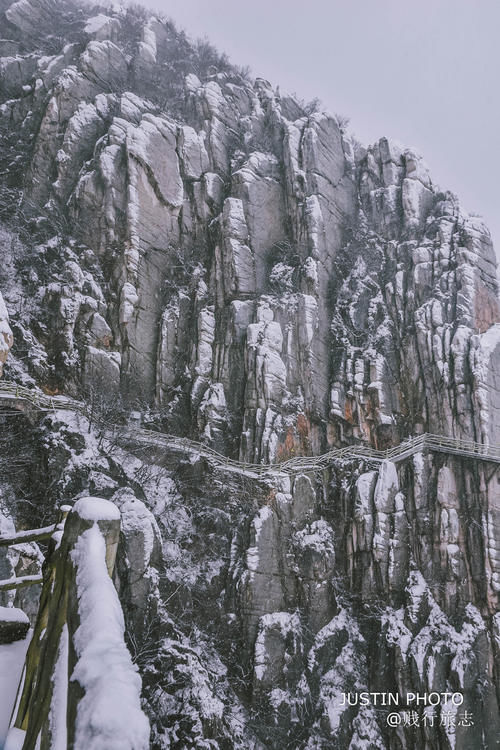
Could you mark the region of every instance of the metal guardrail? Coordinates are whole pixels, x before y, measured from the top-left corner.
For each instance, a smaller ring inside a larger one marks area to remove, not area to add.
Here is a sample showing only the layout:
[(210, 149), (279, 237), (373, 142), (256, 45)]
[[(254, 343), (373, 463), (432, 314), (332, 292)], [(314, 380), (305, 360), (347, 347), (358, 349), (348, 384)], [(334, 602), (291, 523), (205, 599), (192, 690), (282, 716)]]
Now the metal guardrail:
[(209, 447), (195, 441), (145, 429), (129, 427), (119, 433), (118, 440), (131, 441), (152, 446), (160, 446), (185, 453), (197, 454), (223, 468), (227, 471), (235, 471), (262, 476), (271, 473), (281, 473), (294, 474), (306, 471), (321, 471), (327, 468), (332, 462), (340, 460), (359, 459), (376, 462), (388, 460), (396, 463), (424, 450), (429, 450), (500, 463), (500, 447), (428, 433), (409, 439), (398, 445), (384, 451), (361, 445), (354, 445), (332, 450), (318, 456), (297, 456), (274, 464), (244, 462), (229, 458)]
[[(285, 473), (294, 474), (304, 471), (321, 471), (334, 461), (353, 459), (357, 458), (377, 462), (388, 460), (398, 462), (424, 450), (429, 450), (500, 463), (500, 445), (491, 445), (429, 433), (408, 439), (400, 444), (384, 451), (375, 449), (366, 445), (352, 445), (339, 448), (317, 456), (295, 456), (280, 462), (270, 464), (239, 461), (228, 457), (202, 443), (189, 439), (140, 427), (127, 426), (123, 429), (112, 433), (118, 441), (132, 441), (154, 446), (161, 446), (187, 454), (197, 454), (228, 471), (261, 475), (272, 473)], [(0, 385), (0, 401), (16, 399), (28, 401), (41, 411), (66, 410), (85, 414), (85, 406), (81, 402), (61, 396), (49, 396), (39, 391), (3, 381)]]

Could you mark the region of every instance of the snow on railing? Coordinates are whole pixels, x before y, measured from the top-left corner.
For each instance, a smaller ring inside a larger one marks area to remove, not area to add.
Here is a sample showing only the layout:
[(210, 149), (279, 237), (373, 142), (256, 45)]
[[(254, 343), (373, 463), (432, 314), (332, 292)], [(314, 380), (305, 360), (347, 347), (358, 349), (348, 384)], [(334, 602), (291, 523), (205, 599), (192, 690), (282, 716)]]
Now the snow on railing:
[(40, 575), (33, 574), (35, 575), (19, 576), (20, 577), (14, 576), (9, 579), (4, 579), (0, 581), (0, 591), (17, 590), (24, 587), (42, 583), (44, 578)]
[(4, 536), (0, 537), (0, 546), (5, 546), (44, 540), (50, 538), (56, 530), (56, 524), (52, 524), (52, 525), (38, 529), (28, 530), (22, 530), (8, 536)]
[(125, 644), (123, 615), (117, 593), (111, 580), (120, 532), (120, 514), (114, 503), (97, 498), (82, 498), (74, 505), (63, 528), (56, 531), (45, 567), (38, 615), (32, 639), (27, 653), (21, 692), (17, 702), (11, 733), (22, 750), (62, 748), (81, 750), (145, 750), (149, 747), (149, 723), (140, 706), (141, 681)]
[[(57, 523), (40, 529), (22, 530), (9, 535), (0, 537), (0, 546), (12, 546), (25, 543), (43, 541), (51, 538), (57, 530), (61, 531), (64, 527), (65, 520), (72, 507), (68, 505), (62, 505), (59, 511), (60, 515)], [(21, 577), (14, 576), (9, 579), (0, 580), (0, 591), (4, 591), (18, 589), (28, 586), (43, 583), (43, 577), (39, 574), (20, 576)]]
[[(305, 471), (322, 471), (331, 463), (338, 460), (361, 459), (379, 462), (384, 460), (399, 461), (424, 450), (429, 450), (496, 462), (500, 462), (500, 447), (446, 436), (427, 433), (408, 439), (400, 444), (386, 450), (378, 450), (366, 445), (352, 445), (330, 451), (318, 456), (294, 456), (281, 462), (270, 464), (239, 461), (228, 457), (202, 443), (190, 439), (130, 425), (117, 431), (108, 430), (108, 433), (123, 442), (143, 443), (149, 446), (158, 446), (188, 454), (197, 454), (227, 471), (260, 475), (279, 472), (294, 473)], [(41, 411), (64, 409), (85, 414), (85, 407), (82, 403), (63, 396), (48, 396), (40, 391), (5, 381), (0, 381), (0, 402), (4, 399), (10, 402), (13, 398), (28, 401)]]
[(51, 396), (46, 394), (39, 390), (20, 385), (7, 381), (0, 381), (0, 399), (16, 399), (28, 401), (41, 410), (61, 409), (74, 410), (80, 410), (83, 408), (81, 403), (75, 400), (59, 395)]

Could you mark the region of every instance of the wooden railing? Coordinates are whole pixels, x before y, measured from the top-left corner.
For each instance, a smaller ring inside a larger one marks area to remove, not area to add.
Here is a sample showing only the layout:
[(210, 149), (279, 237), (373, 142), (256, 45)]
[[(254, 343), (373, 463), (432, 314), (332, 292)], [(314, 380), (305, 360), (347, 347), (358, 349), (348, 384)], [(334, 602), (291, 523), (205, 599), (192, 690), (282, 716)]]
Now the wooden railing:
[[(23, 750), (66, 748), (70, 750), (91, 750), (101, 748), (112, 750), (146, 750), (149, 746), (149, 723), (140, 706), (140, 678), (125, 644), (123, 613), (111, 578), (115, 562), (120, 530), (120, 515), (116, 506), (108, 501), (95, 498), (82, 498), (70, 509), (65, 507), (62, 512), (63, 517), (50, 537), (48, 554), (43, 571), (43, 582), (38, 615), (26, 658), (25, 666), (7, 740)], [(47, 528), (39, 531), (46, 538)]]
[[(58, 530), (63, 531), (65, 520), (72, 506), (67, 505), (63, 505), (60, 509), (59, 519), (57, 523), (40, 529), (24, 530), (18, 531), (11, 534), (0, 537), (0, 546), (11, 546), (24, 543), (46, 541), (50, 539)], [(0, 580), (0, 591), (15, 590), (28, 586), (43, 583), (43, 576), (35, 574), (20, 577), (14, 576), (9, 579)]]
[(82, 408), (82, 404), (75, 400), (60, 395), (50, 396), (37, 389), (30, 388), (7, 381), (2, 380), (0, 383), (0, 399), (7, 400), (16, 400), (14, 399), (24, 400), (29, 402), (41, 410), (64, 409), (75, 411)]

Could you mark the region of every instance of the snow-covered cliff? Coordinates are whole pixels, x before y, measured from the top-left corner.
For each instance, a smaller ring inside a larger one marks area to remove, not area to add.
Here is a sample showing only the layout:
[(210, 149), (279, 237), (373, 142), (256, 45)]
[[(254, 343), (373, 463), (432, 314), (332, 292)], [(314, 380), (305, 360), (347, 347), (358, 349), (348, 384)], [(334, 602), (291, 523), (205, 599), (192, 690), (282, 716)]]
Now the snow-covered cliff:
[[(384, 138), (366, 149), (354, 140), (336, 117), (277, 92), (266, 80), (251, 80), (205, 43), (192, 44), (173, 24), (137, 9), (83, 7), (66, 0), (2, 0), (0, 143), (1, 178), (0, 361), (6, 379), (88, 399), (88, 421), (57, 413), (14, 434), (19, 417), (5, 417), (21, 468), (9, 474), (10, 450), (6, 449), (1, 512), (19, 524), (49, 514), (55, 502), (93, 493), (111, 499), (122, 509), (123, 541), (117, 584), (127, 614), (130, 645), (141, 668), (154, 748), (444, 748), (497, 747), (499, 732), (500, 477), (494, 464), (439, 454), (419, 454), (399, 464), (338, 463), (320, 475), (265, 482), (214, 472), (202, 460), (178, 463), (155, 451), (130, 451), (107, 444), (96, 425), (96, 413), (110, 417), (133, 408), (159, 429), (197, 439), (242, 462), (271, 462), (359, 441), (384, 449), (411, 435), (428, 432), (500, 444), (500, 319), (495, 256), (488, 231), (479, 219), (464, 215), (455, 196), (436, 187), (420, 155)], [(341, 706), (342, 692), (460, 692), (475, 725), (390, 727), (378, 706)], [(27, 551), (2, 565), (26, 565)], [(19, 451), (28, 439), (32, 448), (20, 463)]]

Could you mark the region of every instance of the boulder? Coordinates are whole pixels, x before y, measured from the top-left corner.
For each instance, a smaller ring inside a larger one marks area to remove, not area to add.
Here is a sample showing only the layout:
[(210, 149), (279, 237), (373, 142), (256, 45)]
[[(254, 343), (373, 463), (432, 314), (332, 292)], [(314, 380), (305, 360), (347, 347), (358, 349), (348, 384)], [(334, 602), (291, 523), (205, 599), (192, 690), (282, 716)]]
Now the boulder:
[(8, 644), (25, 638), (28, 632), (30, 625), (28, 616), (20, 609), (13, 607), (0, 607), (0, 644)]

